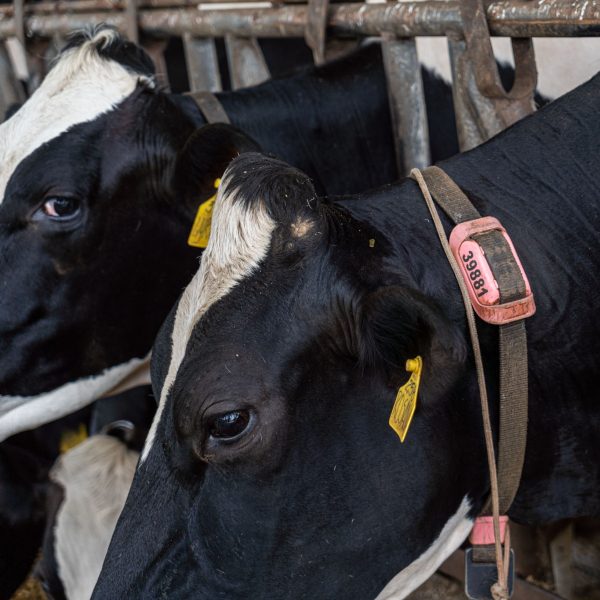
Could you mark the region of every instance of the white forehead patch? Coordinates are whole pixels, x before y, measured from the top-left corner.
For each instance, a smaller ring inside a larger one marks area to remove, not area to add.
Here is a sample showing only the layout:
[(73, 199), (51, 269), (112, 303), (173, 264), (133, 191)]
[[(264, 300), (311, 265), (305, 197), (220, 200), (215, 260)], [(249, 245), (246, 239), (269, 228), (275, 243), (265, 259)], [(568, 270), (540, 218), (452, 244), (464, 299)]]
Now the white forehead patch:
[(20, 162), (44, 143), (56, 137), (74, 125), (93, 120), (99, 115), (110, 110), (133, 92), (140, 80), (153, 87), (153, 83), (149, 78), (130, 72), (117, 62), (101, 57), (97, 51), (98, 44), (108, 45), (118, 33), (107, 29), (99, 32), (81, 45), (65, 52), (47, 75), (42, 84), (12, 118), (0, 125), (0, 203), (4, 199), (7, 183)]
[(210, 306), (226, 295), (237, 283), (251, 274), (265, 256), (269, 248), (275, 224), (262, 202), (254, 202), (250, 207), (246, 207), (243, 202), (236, 200), (236, 190), (228, 190), (226, 173), (217, 196), (213, 210), (211, 232), (208, 245), (202, 257), (199, 270), (185, 290), (178, 304), (171, 339), (172, 345), (170, 363), (161, 392), (159, 406), (143, 450), (141, 461), (145, 460), (152, 446), (154, 438), (167, 398), (185, 354), (188, 342), (195, 326)]

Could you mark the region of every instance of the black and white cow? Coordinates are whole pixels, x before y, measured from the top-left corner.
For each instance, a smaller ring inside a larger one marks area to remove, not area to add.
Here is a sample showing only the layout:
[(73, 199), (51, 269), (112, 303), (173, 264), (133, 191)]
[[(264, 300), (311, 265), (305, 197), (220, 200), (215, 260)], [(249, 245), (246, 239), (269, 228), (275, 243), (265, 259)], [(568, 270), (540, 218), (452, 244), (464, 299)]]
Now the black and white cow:
[[(385, 80), (378, 46), (367, 47), (347, 59), (294, 76), (218, 96), (236, 128), (224, 125), (207, 126), (192, 98), (163, 93), (155, 88), (152, 63), (140, 49), (120, 38), (113, 30), (106, 28), (76, 35), (40, 87), (14, 116), (0, 126), (0, 348), (0, 439), (67, 414), (101, 396), (134, 383), (147, 381), (148, 353), (161, 322), (196, 269), (199, 250), (185, 244), (198, 206), (213, 193), (213, 183), (234, 155), (261, 146), (310, 173), (320, 191), (330, 194), (352, 193), (384, 184), (396, 178)], [(428, 74), (425, 81), (432, 107), (432, 146), (435, 157), (451, 155), (456, 149), (450, 90), (443, 82)]]
[[(227, 170), (215, 207), (212, 234), (198, 271), (164, 325), (154, 346), (152, 371), (155, 394), (161, 402), (125, 507), (118, 523), (93, 598), (301, 599), (400, 600), (428, 577), (464, 540), (490, 491), (479, 399), (462, 300), (420, 192), (412, 179), (338, 204), (319, 199), (308, 177), (280, 161), (251, 153), (238, 157)], [(518, 522), (539, 523), (585, 515), (600, 516), (600, 295), (600, 195), (596, 178), (600, 165), (600, 75), (475, 150), (442, 163), (483, 215), (497, 216), (511, 234), (536, 296), (537, 314), (527, 321), (530, 399), (527, 448), (522, 481), (509, 515)], [(424, 364), (416, 413), (404, 444), (387, 424), (397, 391), (406, 380), (405, 361), (419, 354)], [(486, 362), (494, 431), (497, 426), (497, 329), (482, 325), (479, 332)]]
[(113, 435), (98, 434), (90, 437), (60, 457), (50, 472), (51, 485), (48, 497), (49, 516), (40, 561), (36, 564), (35, 573), (52, 600), (84, 600), (90, 597), (99, 574), (113, 531), (129, 490), (140, 453), (130, 448), (125, 442)]
[(46, 522), (46, 501), (49, 483), (48, 474), (59, 452), (62, 438), (66, 431), (77, 431), (81, 423), (88, 423), (90, 416), (90, 406), (66, 417), (59, 423), (49, 423), (34, 430), (21, 433), (0, 444), (0, 600), (8, 600), (26, 577), (38, 553)]

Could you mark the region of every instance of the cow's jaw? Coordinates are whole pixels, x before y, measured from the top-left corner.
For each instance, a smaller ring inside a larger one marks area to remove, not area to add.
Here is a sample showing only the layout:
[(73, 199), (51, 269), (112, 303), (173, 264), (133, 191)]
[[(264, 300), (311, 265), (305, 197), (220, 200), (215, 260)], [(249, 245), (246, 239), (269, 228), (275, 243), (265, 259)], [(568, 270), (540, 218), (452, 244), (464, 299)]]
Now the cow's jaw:
[(0, 126), (0, 203), (4, 198), (7, 184), (18, 165), (37, 148), (79, 123), (91, 121), (101, 114), (112, 109), (132, 93), (140, 81), (153, 85), (150, 79), (139, 74), (131, 72), (115, 61), (104, 58), (98, 54), (97, 45), (108, 45), (116, 35), (115, 31), (104, 29), (94, 35), (91, 39), (61, 55), (57, 63), (50, 71), (39, 88), (11, 119)]
[(108, 368), (98, 375), (70, 382), (55, 389), (35, 396), (0, 396), (0, 442), (17, 433), (34, 428), (63, 417), (88, 405), (101, 397), (121, 392), (136, 386), (150, 383), (149, 370), (150, 354), (143, 358), (134, 358), (125, 363)]
[(430, 577), (435, 571), (460, 545), (466, 539), (473, 525), (473, 519), (468, 516), (471, 510), (471, 504), (466, 496), (462, 501), (457, 511), (447, 522), (437, 538), (425, 552), (393, 578), (374, 600), (401, 600), (407, 596)]

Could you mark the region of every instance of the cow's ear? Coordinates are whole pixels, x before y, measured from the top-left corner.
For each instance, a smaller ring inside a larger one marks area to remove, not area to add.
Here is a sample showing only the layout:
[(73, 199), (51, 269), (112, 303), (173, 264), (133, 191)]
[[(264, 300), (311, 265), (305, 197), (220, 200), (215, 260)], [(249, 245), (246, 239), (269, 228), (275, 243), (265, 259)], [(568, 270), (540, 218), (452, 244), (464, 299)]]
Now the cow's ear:
[(458, 375), (466, 358), (466, 348), (462, 331), (458, 325), (449, 321), (437, 304), (413, 289), (397, 286), (390, 286), (378, 290), (366, 296), (363, 300), (360, 319), (359, 352), (363, 364), (378, 367), (384, 370), (394, 385), (401, 385), (408, 376), (405, 367), (407, 360), (420, 355), (423, 360), (423, 371), (421, 377), (422, 396), (428, 400), (436, 398), (447, 389)]
[(262, 203), (276, 222), (292, 224), (292, 236), (301, 237), (306, 230), (310, 228), (309, 224), (318, 214), (319, 200), (310, 177), (298, 169), (274, 157), (255, 152), (247, 152), (233, 160), (223, 177), (223, 193), (235, 195), (236, 200), (248, 206), (257, 203)]
[(231, 125), (223, 124), (208, 124), (194, 131), (187, 140), (178, 156), (174, 174), (174, 185), (177, 193), (196, 206), (198, 199), (203, 200), (214, 194), (214, 184), (216, 179), (221, 178), (229, 163), (237, 156), (243, 153), (260, 149), (257, 143), (244, 133)]

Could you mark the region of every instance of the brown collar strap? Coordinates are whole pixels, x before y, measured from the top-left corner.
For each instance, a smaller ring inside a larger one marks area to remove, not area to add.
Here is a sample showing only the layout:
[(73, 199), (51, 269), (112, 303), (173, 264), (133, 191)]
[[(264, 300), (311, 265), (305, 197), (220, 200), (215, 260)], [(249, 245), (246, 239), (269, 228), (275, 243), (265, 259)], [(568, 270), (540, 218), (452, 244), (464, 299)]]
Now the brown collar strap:
[(184, 94), (194, 99), (198, 107), (209, 124), (214, 123), (223, 123), (230, 124), (230, 121), (225, 110), (216, 95), (207, 91), (195, 91)]
[[(500, 516), (508, 511), (518, 490), (524, 461), (527, 435), (528, 385), (526, 329), (523, 319), (535, 312), (535, 306), (526, 276), (508, 234), (496, 219), (481, 216), (463, 192), (444, 171), (437, 167), (429, 167), (422, 172), (415, 168), (410, 176), (417, 181), (429, 209), (442, 245), (458, 282), (465, 305), (475, 360), (480, 393), (491, 489), (491, 496), (483, 512), (493, 514), (493, 531), (492, 542), (495, 546), (499, 585), (498, 598), (508, 593), (507, 581), (508, 565), (506, 556), (502, 557)], [(497, 468), (496, 463), (483, 365), (473, 310), (483, 319), (499, 326), (500, 374), (500, 418)], [(437, 202), (456, 226), (448, 242), (433, 200)]]

